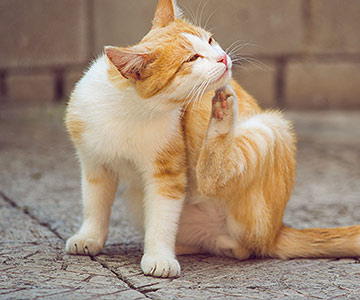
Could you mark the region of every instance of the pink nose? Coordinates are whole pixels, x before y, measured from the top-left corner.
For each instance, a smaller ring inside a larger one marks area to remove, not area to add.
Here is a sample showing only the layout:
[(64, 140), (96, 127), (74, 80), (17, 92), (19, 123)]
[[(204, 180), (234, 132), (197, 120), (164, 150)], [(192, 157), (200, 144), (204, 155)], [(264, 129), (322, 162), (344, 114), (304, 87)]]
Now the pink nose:
[(228, 63), (227, 60), (227, 55), (225, 54), (221, 56), (217, 61), (219, 63), (224, 63), (226, 67)]

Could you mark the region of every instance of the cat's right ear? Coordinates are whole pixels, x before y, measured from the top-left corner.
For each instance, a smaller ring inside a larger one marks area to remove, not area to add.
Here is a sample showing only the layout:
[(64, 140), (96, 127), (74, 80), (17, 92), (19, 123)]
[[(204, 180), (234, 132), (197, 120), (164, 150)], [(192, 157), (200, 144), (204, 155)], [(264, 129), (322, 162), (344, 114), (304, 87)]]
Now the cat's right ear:
[(113, 65), (118, 69), (122, 76), (128, 79), (137, 80), (141, 79), (141, 71), (151, 62), (151, 58), (150, 54), (140, 52), (135, 49), (129, 48), (123, 48), (107, 46), (105, 49), (105, 53), (108, 58)]
[(166, 26), (175, 20), (175, 8), (176, 4), (171, 0), (159, 0), (158, 3), (153, 21), (153, 28), (165, 27)]

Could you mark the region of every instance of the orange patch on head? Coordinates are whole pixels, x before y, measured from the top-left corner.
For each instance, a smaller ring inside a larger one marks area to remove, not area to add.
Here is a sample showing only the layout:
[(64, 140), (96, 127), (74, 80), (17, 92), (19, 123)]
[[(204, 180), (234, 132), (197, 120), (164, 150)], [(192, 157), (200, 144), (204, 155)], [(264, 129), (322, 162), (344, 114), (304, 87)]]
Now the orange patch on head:
[(206, 32), (182, 20), (178, 19), (164, 27), (152, 29), (143, 39), (137, 47), (145, 46), (151, 53), (152, 61), (148, 63), (144, 69), (140, 73), (140, 80), (135, 80), (134, 83), (138, 94), (144, 98), (149, 98), (159, 93), (168, 87), (176, 76), (185, 76), (191, 73), (192, 70), (191, 65), (185, 65), (184, 62), (195, 53), (191, 50), (191, 44), (182, 33), (192, 34), (200, 37)]
[(108, 69), (107, 71), (107, 75), (110, 82), (120, 89), (125, 89), (129, 87), (130, 86), (130, 82), (125, 78), (124, 78), (115, 66), (111, 64)]

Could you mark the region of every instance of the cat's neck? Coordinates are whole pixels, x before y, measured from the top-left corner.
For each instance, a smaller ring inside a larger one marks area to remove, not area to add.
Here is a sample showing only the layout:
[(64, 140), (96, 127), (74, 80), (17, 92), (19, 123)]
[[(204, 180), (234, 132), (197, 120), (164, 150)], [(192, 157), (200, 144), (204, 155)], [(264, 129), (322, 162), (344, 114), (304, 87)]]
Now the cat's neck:
[(142, 98), (137, 92), (135, 87), (131, 84), (129, 80), (123, 77), (117, 69), (109, 61), (105, 56), (104, 58), (106, 65), (106, 70), (108, 83), (112, 86), (114, 92), (118, 94), (119, 104), (121, 107), (118, 113), (123, 116), (126, 115), (137, 116), (145, 121), (149, 121), (155, 119), (161, 119), (168, 115), (180, 113), (182, 107), (180, 103), (169, 98), (169, 95), (165, 94), (158, 94), (146, 99)]

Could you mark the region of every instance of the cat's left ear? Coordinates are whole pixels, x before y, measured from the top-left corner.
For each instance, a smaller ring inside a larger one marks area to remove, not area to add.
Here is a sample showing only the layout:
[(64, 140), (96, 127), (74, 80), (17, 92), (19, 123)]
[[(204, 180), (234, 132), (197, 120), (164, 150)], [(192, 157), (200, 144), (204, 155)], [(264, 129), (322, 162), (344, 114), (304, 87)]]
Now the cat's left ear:
[(152, 60), (152, 55), (148, 53), (143, 52), (138, 49), (132, 48), (122, 48), (107, 46), (105, 49), (105, 53), (108, 58), (124, 77), (128, 79), (137, 80), (141, 79), (141, 72)]

